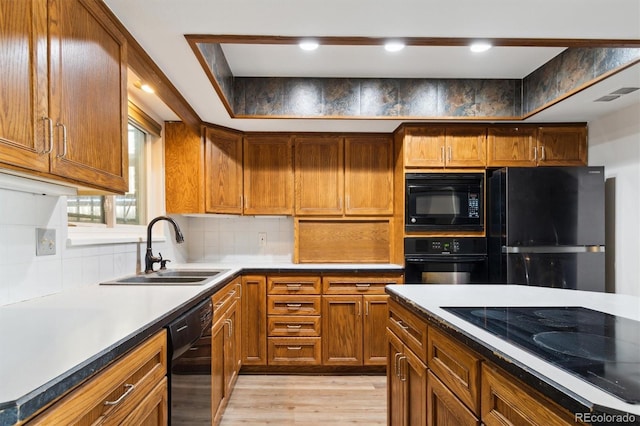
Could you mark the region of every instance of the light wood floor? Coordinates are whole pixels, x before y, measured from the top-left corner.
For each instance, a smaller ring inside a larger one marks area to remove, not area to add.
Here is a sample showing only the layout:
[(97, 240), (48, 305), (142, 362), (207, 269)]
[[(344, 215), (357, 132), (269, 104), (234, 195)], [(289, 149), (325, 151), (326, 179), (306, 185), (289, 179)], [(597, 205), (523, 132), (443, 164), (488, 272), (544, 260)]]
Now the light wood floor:
[(222, 419), (221, 426), (250, 425), (303, 425), (307, 426), (320, 425), (347, 425), (351, 424), (370, 425), (386, 425), (386, 376), (315, 376), (293, 375), (240, 375)]

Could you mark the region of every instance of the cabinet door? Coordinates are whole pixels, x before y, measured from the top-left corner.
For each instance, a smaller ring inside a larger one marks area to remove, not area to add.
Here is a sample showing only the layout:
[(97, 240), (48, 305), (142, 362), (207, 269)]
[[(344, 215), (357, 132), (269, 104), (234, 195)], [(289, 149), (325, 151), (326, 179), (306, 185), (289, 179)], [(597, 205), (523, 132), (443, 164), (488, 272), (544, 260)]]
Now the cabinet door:
[(540, 127), (538, 130), (538, 164), (542, 166), (562, 166), (566, 165), (570, 166), (587, 164), (587, 127)]
[(241, 356), (240, 347), (241, 344), (239, 339), (241, 338), (240, 323), (239, 319), (240, 315), (237, 302), (234, 302), (226, 315), (227, 330), (225, 346), (225, 352), (224, 357), (226, 358), (225, 363), (225, 382), (227, 391), (227, 395), (230, 395), (240, 369)]
[(405, 424), (409, 426), (426, 425), (427, 413), (427, 367), (412, 351), (405, 347), (403, 354), (399, 359), (401, 379), (404, 383), (404, 399), (407, 415)]
[(391, 137), (382, 136), (378, 137), (372, 136), (365, 137), (351, 137), (345, 139), (345, 215), (388, 215), (393, 214), (393, 141)]
[(294, 140), (295, 198), (295, 215), (342, 215), (344, 211), (344, 146), (342, 138), (338, 137), (299, 137)]
[(126, 40), (95, 2), (83, 1), (61, 0), (50, 3), (49, 26), (50, 69), (49, 94), (50, 115), (56, 128), (51, 168), (52, 173), (61, 176), (122, 193), (128, 190), (127, 109), (127, 71)]
[(536, 166), (536, 128), (532, 127), (500, 127), (488, 129), (487, 147), (487, 166), (495, 167), (514, 166)]
[(229, 333), (229, 326), (223, 317), (213, 325), (212, 330), (211, 366), (212, 394), (212, 416), (214, 424), (218, 424), (221, 418), (228, 398), (226, 382), (226, 373), (229, 368), (227, 365), (228, 359), (225, 355), (225, 350), (228, 340), (225, 336)]
[(406, 130), (403, 143), (404, 157), (405, 167), (445, 167), (445, 127), (429, 127), (427, 128), (410, 128)]
[(362, 330), (362, 296), (322, 296), (322, 356), (324, 365), (362, 365), (363, 361)]
[(470, 127), (468, 128), (463, 127), (459, 128), (448, 128), (446, 132), (446, 167), (484, 167), (486, 163), (486, 128), (480, 128)]
[(363, 329), (363, 353), (365, 365), (382, 365), (386, 364), (387, 338), (384, 332), (388, 316), (387, 295), (363, 295), (364, 306)]
[(280, 214), (291, 215), (293, 211), (293, 180), (292, 157), (292, 143), (289, 136), (247, 136), (244, 142), (244, 214)]
[(242, 181), (243, 177), (242, 164), (242, 134), (216, 129), (206, 128), (205, 154), (205, 209), (207, 213), (229, 213), (242, 214)]
[(478, 426), (480, 423), (473, 413), (467, 409), (457, 397), (443, 384), (438, 379), (435, 375), (429, 372), (427, 386), (427, 402), (428, 426)]
[(386, 330), (387, 344), (387, 415), (388, 419), (387, 424), (390, 426), (403, 426), (406, 415), (406, 408), (404, 401), (403, 383), (401, 380), (399, 360), (403, 353), (404, 347), (401, 341), (388, 327)]
[(47, 120), (48, 115), (47, 100), (47, 20), (47, 8), (46, 1), (38, 0), (10, 0), (0, 2), (0, 50), (3, 54), (0, 64), (0, 96), (3, 105), (0, 109), (0, 162), (44, 172), (49, 172), (49, 155), (44, 153), (51, 147), (52, 130), (48, 127), (54, 123)]
[(242, 277), (242, 341), (241, 345), (242, 355), (242, 363), (248, 365), (266, 365), (267, 361), (267, 332), (266, 325), (267, 315), (266, 292), (266, 276), (246, 276)]

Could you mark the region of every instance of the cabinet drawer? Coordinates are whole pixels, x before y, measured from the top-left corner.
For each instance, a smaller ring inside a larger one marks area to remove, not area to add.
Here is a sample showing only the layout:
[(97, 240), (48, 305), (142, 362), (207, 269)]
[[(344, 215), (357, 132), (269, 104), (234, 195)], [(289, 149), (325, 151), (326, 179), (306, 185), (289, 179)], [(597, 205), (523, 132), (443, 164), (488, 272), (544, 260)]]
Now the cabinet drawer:
[(321, 290), (321, 280), (319, 276), (277, 276), (273, 277), (269, 276), (267, 279), (268, 294), (320, 294)]
[(166, 331), (163, 330), (147, 340), (122, 358), (114, 363), (105, 370), (81, 385), (27, 424), (31, 425), (62, 424), (101, 424), (105, 423), (118, 424), (135, 409), (166, 375), (167, 357), (167, 344)]
[(235, 301), (239, 299), (241, 290), (240, 280), (237, 279), (228, 284), (212, 296), (213, 310), (213, 322), (215, 322), (223, 316), (224, 314), (233, 303)]
[(277, 295), (270, 295), (268, 298), (268, 315), (319, 315), (320, 313), (321, 296), (299, 296)]
[(425, 321), (403, 307), (392, 299), (388, 299), (388, 304), (389, 310), (388, 327), (419, 357), (422, 362), (427, 363), (427, 325)]
[(500, 425), (564, 426), (569, 425), (582, 425), (585, 423), (575, 421), (573, 414), (565, 410), (530, 387), (492, 365), (484, 362), (481, 367), (482, 385), (482, 420), (487, 426)]
[(273, 315), (268, 317), (268, 335), (275, 337), (290, 337), (294, 336), (305, 337), (316, 337), (320, 336), (320, 316), (297, 316), (287, 315), (277, 316)]
[(268, 340), (268, 365), (321, 365), (321, 338), (317, 337), (311, 338), (290, 338), (270, 337)]
[(433, 327), (429, 327), (428, 334), (428, 357), (427, 364), (431, 371), (476, 415), (480, 415), (480, 395), (479, 391), (480, 381), (480, 358), (464, 346)]
[(403, 276), (394, 274), (390, 275), (382, 275), (368, 276), (324, 276), (322, 280), (322, 288), (323, 294), (385, 294), (384, 287), (389, 284), (398, 284), (403, 282)]

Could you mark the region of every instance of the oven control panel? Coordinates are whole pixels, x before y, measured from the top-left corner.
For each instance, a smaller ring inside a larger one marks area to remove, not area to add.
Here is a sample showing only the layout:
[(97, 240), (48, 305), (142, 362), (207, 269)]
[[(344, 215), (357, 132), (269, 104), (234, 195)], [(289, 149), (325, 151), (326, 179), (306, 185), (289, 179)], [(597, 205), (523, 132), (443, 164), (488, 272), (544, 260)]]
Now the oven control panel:
[(447, 237), (437, 238), (426, 237), (422, 238), (405, 238), (405, 256), (423, 255), (472, 254), (486, 254), (487, 250), (486, 239), (481, 237), (471, 237), (451, 238)]

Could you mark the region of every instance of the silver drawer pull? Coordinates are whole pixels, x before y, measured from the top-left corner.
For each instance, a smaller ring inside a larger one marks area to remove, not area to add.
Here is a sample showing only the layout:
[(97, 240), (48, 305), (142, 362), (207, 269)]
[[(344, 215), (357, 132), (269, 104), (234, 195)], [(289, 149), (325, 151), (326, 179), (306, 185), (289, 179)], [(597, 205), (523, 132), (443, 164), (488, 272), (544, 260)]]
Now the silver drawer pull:
[(292, 289), (299, 289), (303, 286), (302, 285), (301, 283), (287, 283), (286, 286), (287, 288)]
[(355, 285), (357, 289), (366, 289), (370, 288), (370, 284), (368, 283), (356, 283)]
[(404, 325), (403, 321), (399, 320), (396, 320), (396, 321), (401, 328), (406, 331), (407, 330), (409, 329), (409, 326)]
[(299, 324), (297, 325), (293, 325), (287, 324), (286, 327), (288, 329), (301, 329), (302, 327), (303, 326)]
[(287, 346), (287, 349), (290, 350), (300, 350), (303, 348), (300, 346), (294, 346), (296, 347), (291, 346)]
[(289, 310), (297, 310), (301, 308), (302, 304), (287, 303), (286, 305)]
[(113, 406), (117, 405), (122, 402), (135, 387), (135, 385), (131, 384), (125, 384), (124, 387), (126, 390), (117, 400), (113, 401), (106, 401), (105, 400), (104, 405), (109, 406)]

